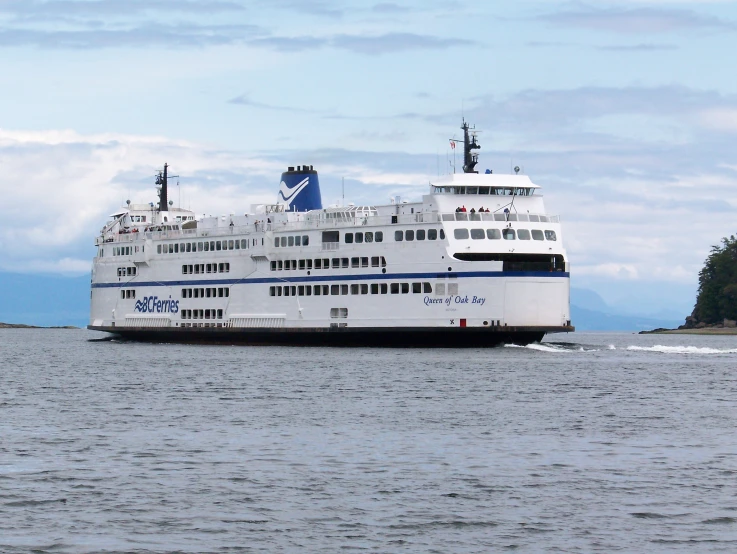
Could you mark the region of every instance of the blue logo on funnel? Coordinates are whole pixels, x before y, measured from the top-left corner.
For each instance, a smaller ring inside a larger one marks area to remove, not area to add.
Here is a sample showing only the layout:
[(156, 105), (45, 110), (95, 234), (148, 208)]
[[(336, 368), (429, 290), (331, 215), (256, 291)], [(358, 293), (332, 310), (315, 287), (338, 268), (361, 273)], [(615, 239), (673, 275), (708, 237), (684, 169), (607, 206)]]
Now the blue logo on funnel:
[(298, 166), (295, 172), (295, 167), (289, 167), (287, 172), (282, 173), (280, 186), (278, 194), (277, 203), (285, 205), (285, 210), (302, 212), (319, 209), (322, 209), (321, 197), (317, 172), (310, 166)]

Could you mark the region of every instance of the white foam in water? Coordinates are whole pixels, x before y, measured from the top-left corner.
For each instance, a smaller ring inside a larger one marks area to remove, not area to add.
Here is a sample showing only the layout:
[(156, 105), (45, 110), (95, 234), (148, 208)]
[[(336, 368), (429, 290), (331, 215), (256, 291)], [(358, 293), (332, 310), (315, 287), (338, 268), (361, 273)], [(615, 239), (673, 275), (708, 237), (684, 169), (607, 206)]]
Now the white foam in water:
[(587, 350), (580, 346), (571, 345), (571, 348), (565, 348), (558, 345), (548, 344), (533, 343), (525, 346), (521, 346), (512, 344), (505, 344), (504, 347), (515, 348), (522, 348), (544, 352), (562, 353), (567, 352), (584, 352), (599, 351), (596, 349)]
[(704, 347), (686, 346), (670, 346), (656, 345), (651, 347), (633, 346), (629, 346), (626, 350), (633, 351), (658, 352), (663, 353), (690, 354), (726, 354), (737, 353), (737, 349), (720, 349)]
[(611, 350), (616, 350), (616, 347), (614, 345), (610, 344), (609, 346), (608, 344), (608, 349)]

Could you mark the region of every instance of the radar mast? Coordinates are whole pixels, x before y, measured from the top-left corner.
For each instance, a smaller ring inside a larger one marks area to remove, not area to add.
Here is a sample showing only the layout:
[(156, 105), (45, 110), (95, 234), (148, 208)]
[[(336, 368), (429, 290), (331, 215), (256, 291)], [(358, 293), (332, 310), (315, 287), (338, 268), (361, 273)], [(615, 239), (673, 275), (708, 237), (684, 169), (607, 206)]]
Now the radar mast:
[(474, 152), (474, 150), (479, 150), (480, 146), (477, 140), (477, 133), (475, 130), (475, 125), (473, 128), (469, 128), (469, 124), (463, 118), (462, 129), (464, 132), (464, 160), (463, 169), (464, 173), (479, 173), (474, 169), (478, 162), (478, 152)]

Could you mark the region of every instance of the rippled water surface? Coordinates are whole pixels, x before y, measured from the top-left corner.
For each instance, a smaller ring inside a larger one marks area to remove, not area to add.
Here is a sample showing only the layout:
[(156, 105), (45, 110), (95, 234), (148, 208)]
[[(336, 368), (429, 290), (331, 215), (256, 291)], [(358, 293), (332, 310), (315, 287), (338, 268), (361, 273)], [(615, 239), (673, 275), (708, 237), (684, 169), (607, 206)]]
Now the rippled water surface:
[(87, 331), (2, 330), (0, 338), (0, 552), (329, 552), (345, 549), (385, 552), (486, 552), (507, 549), (540, 552), (674, 552), (737, 551), (737, 338), (678, 335), (588, 334), (554, 335), (541, 345), (480, 350), (334, 349), (155, 345), (89, 340), (102, 336)]

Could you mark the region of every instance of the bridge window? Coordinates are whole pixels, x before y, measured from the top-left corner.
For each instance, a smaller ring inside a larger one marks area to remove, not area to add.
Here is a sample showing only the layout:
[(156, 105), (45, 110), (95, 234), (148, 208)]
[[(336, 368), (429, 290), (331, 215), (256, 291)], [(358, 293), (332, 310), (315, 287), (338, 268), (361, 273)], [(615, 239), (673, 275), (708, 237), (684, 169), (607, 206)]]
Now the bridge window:
[(359, 268), (360, 266), (360, 258), (358, 257), (355, 257), (351, 258), (351, 267), (354, 268)]
[(368, 243), (372, 243), (373, 241), (374, 236), (373, 232), (367, 232), (363, 235), (365, 235), (365, 242)]
[(322, 243), (332, 243), (339, 242), (339, 231), (322, 231)]
[(364, 241), (364, 235), (362, 232), (358, 232), (356, 233), (355, 234), (355, 243), (363, 243)]
[(493, 240), (500, 240), (501, 238), (501, 233), (499, 229), (487, 229), (486, 231), (487, 237), (488, 239)]
[[(429, 229), (427, 232), (427, 239), (430, 240), (437, 240), (437, 229)], [(418, 235), (418, 240), (420, 240), (419, 237)]]
[(383, 233), (382, 231), (379, 231), (375, 232), (375, 242), (383, 242)]
[(480, 240), (485, 239), (485, 233), (484, 229), (477, 229), (475, 228), (470, 230), (471, 239), (476, 240)]
[(540, 230), (532, 230), (531, 233), (532, 239), (540, 241), (544, 240), (543, 232)]
[(395, 231), (395, 241), (400, 242), (404, 240), (404, 235), (403, 231), (397, 230), (399, 231)]
[(294, 236), (288, 236), (287, 239), (287, 246), (290, 247), (294, 246), (295, 245)]
[(546, 240), (551, 241), (556, 241), (557, 239), (556, 232), (552, 230), (545, 230), (545, 236)]
[(507, 228), (502, 231), (502, 235), (505, 240), (515, 240), (515, 231), (512, 229)]
[(426, 231), (423, 229), (421, 229), (416, 231), (416, 239), (419, 241), (424, 241), (426, 237)]
[(407, 230), (405, 234), (405, 240), (408, 241), (414, 241), (414, 234), (415, 236), (414, 230)]
[(518, 235), (518, 239), (521, 240), (530, 240), (530, 234), (529, 230), (525, 229), (518, 229), (517, 233)]
[(468, 229), (462, 228), (458, 228), (454, 230), (454, 238), (458, 240), (465, 240), (469, 238), (469, 233)]

